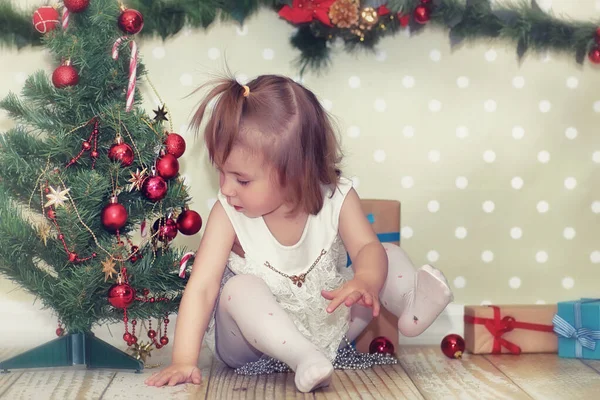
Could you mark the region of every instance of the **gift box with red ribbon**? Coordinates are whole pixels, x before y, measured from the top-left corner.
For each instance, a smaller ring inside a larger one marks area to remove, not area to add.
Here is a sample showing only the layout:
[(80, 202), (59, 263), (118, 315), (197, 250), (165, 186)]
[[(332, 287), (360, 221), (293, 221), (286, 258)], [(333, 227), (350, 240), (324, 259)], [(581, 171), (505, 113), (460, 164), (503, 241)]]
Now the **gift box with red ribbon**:
[(552, 320), (557, 310), (557, 304), (549, 305), (502, 305), (464, 306), (464, 338), (467, 351), (474, 354), (493, 354), (508, 353), (517, 355), (521, 353), (556, 353), (558, 349), (558, 342), (557, 337), (553, 330)]

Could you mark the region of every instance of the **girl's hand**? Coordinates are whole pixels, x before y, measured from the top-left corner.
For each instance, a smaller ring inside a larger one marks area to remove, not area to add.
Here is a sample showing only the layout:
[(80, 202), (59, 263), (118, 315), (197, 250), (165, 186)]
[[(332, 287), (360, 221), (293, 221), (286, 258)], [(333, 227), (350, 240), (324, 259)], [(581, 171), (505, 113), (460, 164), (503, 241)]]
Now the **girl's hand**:
[(168, 367), (160, 371), (156, 372), (144, 382), (149, 386), (155, 386), (159, 387), (164, 385), (173, 386), (180, 383), (186, 383), (201, 384), (201, 370), (195, 365), (177, 364), (173, 364)]
[(339, 288), (331, 291), (322, 290), (321, 295), (328, 300), (332, 300), (327, 307), (327, 312), (332, 313), (337, 307), (343, 303), (348, 307), (350, 307), (355, 304), (358, 304), (364, 307), (368, 307), (373, 309), (373, 316), (375, 317), (379, 315), (380, 307), (378, 292), (370, 288), (365, 282), (360, 279), (355, 277), (355, 278), (347, 282)]

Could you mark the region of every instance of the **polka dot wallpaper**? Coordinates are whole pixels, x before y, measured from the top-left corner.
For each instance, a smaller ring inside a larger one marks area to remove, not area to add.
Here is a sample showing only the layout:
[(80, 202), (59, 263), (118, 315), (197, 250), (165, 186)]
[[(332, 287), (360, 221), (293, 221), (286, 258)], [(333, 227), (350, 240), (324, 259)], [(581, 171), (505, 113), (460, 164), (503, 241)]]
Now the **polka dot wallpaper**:
[[(363, 198), (399, 199), (402, 203), (401, 244), (416, 264), (433, 263), (446, 273), (459, 304), (516, 303), (547, 303), (584, 296), (600, 296), (600, 90), (600, 69), (588, 64), (579, 67), (571, 58), (553, 53), (529, 54), (520, 64), (516, 59), (514, 46), (501, 42), (475, 42), (451, 49), (446, 32), (430, 28), (411, 38), (408, 31), (382, 41), (374, 53), (346, 54), (339, 43), (333, 43), (333, 65), (321, 74), (308, 74), (300, 78), (292, 63), (297, 54), (287, 41), (294, 29), (267, 9), (249, 19), (243, 27), (223, 22), (205, 31), (187, 30), (163, 43), (160, 39), (140, 41), (142, 60), (149, 69), (149, 78), (170, 109), (173, 129), (186, 137), (189, 149), (182, 159), (182, 170), (194, 198), (193, 207), (206, 217), (215, 201), (217, 177), (208, 166), (202, 144), (186, 128), (199, 97), (188, 95), (202, 83), (228, 66), (242, 84), (259, 74), (274, 73), (289, 75), (314, 91), (337, 122), (345, 155), (343, 170)], [(27, 76), (40, 68), (52, 72), (46, 53), (38, 49), (11, 50), (0, 49), (2, 79), (0, 95), (20, 90)], [(600, 18), (600, 0), (538, 1), (544, 10), (585, 20)], [(6, 281), (0, 279), (0, 297), (22, 300), (32, 299)], [(147, 84), (140, 86), (149, 113), (160, 101)], [(179, 245), (196, 248), (200, 235), (178, 240)], [(0, 132), (9, 128), (14, 123), (0, 113)]]

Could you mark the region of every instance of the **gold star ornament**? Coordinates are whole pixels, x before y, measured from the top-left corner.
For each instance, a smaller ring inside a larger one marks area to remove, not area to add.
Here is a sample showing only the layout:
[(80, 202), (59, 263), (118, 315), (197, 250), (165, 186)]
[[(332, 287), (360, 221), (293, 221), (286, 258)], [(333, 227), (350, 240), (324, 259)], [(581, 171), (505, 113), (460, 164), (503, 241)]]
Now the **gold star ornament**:
[(50, 226), (45, 224), (42, 224), (38, 226), (38, 235), (42, 240), (44, 242), (44, 246), (47, 246), (47, 241), (49, 237), (50, 231)]
[(131, 178), (127, 181), (130, 182), (129, 188), (129, 192), (133, 191), (134, 189), (141, 190), (142, 185), (144, 181), (147, 176), (147, 169), (145, 168), (141, 171), (138, 169), (136, 169), (136, 172), (130, 172), (131, 176)]
[(153, 349), (153, 343), (151, 342), (146, 343), (142, 341), (141, 343), (136, 343), (129, 348), (129, 350), (132, 354), (131, 355), (135, 358), (142, 361), (145, 365), (147, 357), (151, 357), (151, 352)]
[(46, 194), (48, 200), (44, 207), (54, 206), (57, 207), (63, 206), (64, 208), (65, 203), (68, 199), (67, 195), (70, 189), (60, 190), (60, 186), (57, 190), (52, 187), (48, 187), (50, 193)]
[(165, 105), (161, 105), (163, 106), (158, 107), (158, 109), (153, 111), (155, 114), (154, 121), (157, 123), (164, 121), (168, 121), (167, 114), (167, 112), (165, 110)]
[(115, 263), (111, 258), (107, 258), (107, 259), (101, 262), (103, 268), (102, 271), (105, 275), (105, 283), (108, 279), (108, 278), (112, 279), (113, 278), (113, 274), (117, 274), (117, 272), (115, 269)]

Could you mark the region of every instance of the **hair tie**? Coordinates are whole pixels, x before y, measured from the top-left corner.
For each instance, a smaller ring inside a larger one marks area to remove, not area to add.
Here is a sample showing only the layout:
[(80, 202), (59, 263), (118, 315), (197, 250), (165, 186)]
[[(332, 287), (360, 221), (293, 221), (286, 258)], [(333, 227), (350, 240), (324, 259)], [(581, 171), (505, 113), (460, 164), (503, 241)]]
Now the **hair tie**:
[(244, 90), (243, 95), (243, 97), (248, 97), (249, 93), (250, 93), (250, 89), (249, 86), (245, 85), (242, 85)]

